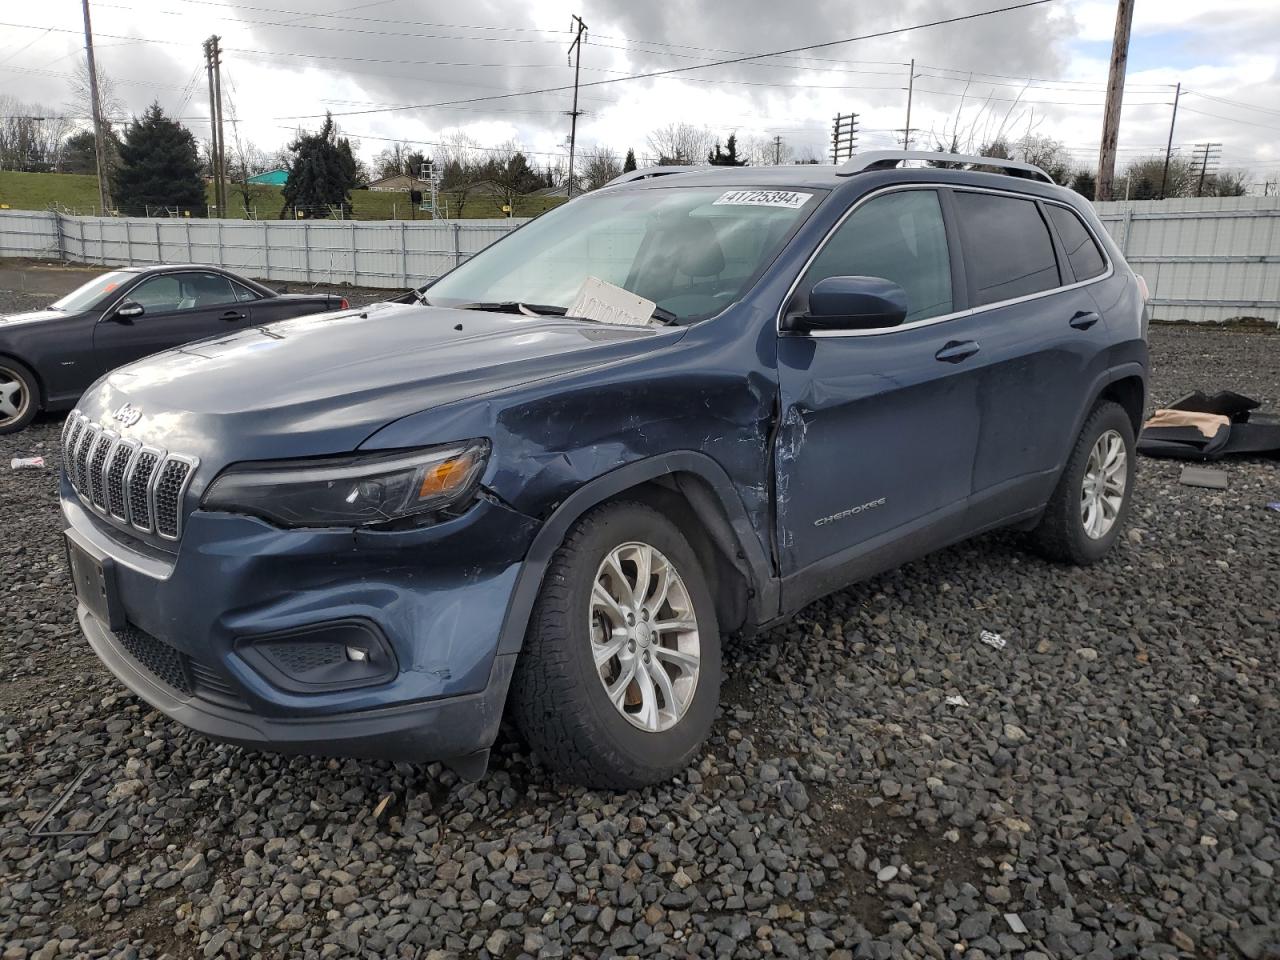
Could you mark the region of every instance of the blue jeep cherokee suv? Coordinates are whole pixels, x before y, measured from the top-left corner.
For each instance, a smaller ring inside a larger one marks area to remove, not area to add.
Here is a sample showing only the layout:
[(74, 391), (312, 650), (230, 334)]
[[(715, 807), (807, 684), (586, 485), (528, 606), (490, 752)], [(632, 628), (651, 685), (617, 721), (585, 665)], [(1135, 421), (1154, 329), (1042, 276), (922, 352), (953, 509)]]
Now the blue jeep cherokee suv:
[[(834, 166), (639, 171), (544, 215), (399, 302), (294, 319), (184, 346), (111, 372), (86, 393), (65, 427), (62, 504), (81, 627), (96, 653), (140, 698), (208, 736), (268, 750), (448, 762), (465, 775), (479, 776), (506, 711), (548, 767), (585, 785), (626, 788), (672, 776), (687, 764), (712, 726), (721, 680), (721, 635), (762, 629), (837, 588), (985, 530), (1019, 525), (1051, 559), (1088, 564), (1108, 552), (1128, 512), (1147, 371), (1144, 289), (1085, 202), (1032, 167), (989, 158), (932, 157), (959, 169), (901, 167), (928, 155), (879, 153)], [(620, 323), (586, 319), (573, 302), (588, 282), (612, 286), (651, 312)]]

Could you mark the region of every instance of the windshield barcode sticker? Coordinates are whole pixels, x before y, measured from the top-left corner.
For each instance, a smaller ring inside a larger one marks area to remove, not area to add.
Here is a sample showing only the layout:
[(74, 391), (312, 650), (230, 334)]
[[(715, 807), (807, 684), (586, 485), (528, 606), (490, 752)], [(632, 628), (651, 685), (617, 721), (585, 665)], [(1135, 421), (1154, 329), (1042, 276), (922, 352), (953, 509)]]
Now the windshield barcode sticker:
[(804, 205), (813, 194), (803, 192), (772, 190), (737, 190), (726, 192), (714, 201), (712, 205), (738, 205), (769, 206), (796, 209)]

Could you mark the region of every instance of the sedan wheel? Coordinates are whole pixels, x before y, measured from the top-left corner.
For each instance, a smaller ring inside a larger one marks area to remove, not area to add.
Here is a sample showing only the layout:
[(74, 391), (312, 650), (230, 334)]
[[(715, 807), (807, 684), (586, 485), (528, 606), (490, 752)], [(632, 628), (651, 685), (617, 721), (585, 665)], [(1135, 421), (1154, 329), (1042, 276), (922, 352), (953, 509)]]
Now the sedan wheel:
[(26, 426), (36, 413), (37, 395), (33, 376), (25, 368), (13, 361), (0, 360), (0, 433), (14, 432)]

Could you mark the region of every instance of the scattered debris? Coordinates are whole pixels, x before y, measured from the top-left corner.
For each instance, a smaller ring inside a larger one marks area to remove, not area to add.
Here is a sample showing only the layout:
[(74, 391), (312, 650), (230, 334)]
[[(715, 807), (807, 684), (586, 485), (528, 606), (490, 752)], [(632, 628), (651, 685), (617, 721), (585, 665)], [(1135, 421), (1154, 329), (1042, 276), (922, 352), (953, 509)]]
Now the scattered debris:
[(63, 790), (34, 826), (27, 831), (29, 836), (37, 838), (68, 837), (88, 836), (96, 834), (105, 826), (111, 815), (111, 810), (104, 811), (85, 829), (44, 830), (45, 826), (61, 809), (72, 795), (82, 784), (97, 764), (91, 761)]
[(983, 629), (980, 634), (980, 638), (981, 642), (996, 649), (1005, 649), (1007, 642), (1000, 633), (994, 631)]
[(1231, 454), (1280, 452), (1280, 419), (1267, 415), (1252, 416), (1261, 403), (1253, 399), (1230, 391), (1222, 391), (1211, 397), (1197, 390), (1156, 411), (1145, 423), (1137, 444), (1138, 451), (1146, 456), (1210, 461)]
[(375, 820), (379, 819), (385, 811), (393, 798), (394, 794), (388, 794), (383, 796), (374, 809), (372, 815)]
[(1280, 512), (1280, 501), (1276, 501), (1274, 502), (1268, 502), (1266, 505), (1268, 509), (1278, 512)]
[(1223, 471), (1208, 467), (1192, 466), (1186, 466), (1182, 471), (1179, 482), (1186, 485), (1211, 489), (1227, 489), (1227, 476)]
[(948, 706), (965, 707), (970, 705), (963, 695), (957, 695), (950, 695), (946, 697), (945, 701)]
[(1005, 913), (1004, 918), (1012, 933), (1015, 934), (1024, 934), (1028, 933), (1028, 929), (1017, 913)]
[(11, 459), (11, 470), (30, 469), (43, 469), (45, 466), (45, 459), (41, 456), (20, 458), (16, 457)]

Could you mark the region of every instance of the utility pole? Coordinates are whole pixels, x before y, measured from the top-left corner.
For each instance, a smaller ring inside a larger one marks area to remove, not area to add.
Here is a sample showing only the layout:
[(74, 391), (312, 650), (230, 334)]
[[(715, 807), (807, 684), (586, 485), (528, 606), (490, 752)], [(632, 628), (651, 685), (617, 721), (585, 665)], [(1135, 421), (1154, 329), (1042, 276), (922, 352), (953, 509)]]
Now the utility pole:
[(1111, 199), (1128, 52), (1134, 0), (1118, 0), (1117, 13), (1110, 66), (1099, 159), (1099, 167), (1095, 195), (1096, 200), (1103, 201)]
[(214, 204), (220, 216), (227, 216), (227, 194), (223, 182), (223, 89), (221, 85), (221, 51), (218, 45), (219, 37), (215, 35), (205, 41), (205, 69), (209, 76), (209, 167), (214, 179)]
[(100, 102), (93, 45), (89, 0), (82, 0), (87, 66), (90, 88), (92, 120), (94, 124), (96, 167), (101, 215), (105, 216), (107, 212), (107, 193), (105, 181), (104, 152), (104, 143)]
[(1159, 199), (1165, 199), (1167, 181), (1171, 157), (1172, 145), (1178, 105), (1180, 98), (1180, 81), (1176, 87), (1168, 139)]
[(781, 165), (781, 153), (782, 139), (781, 135), (774, 135), (774, 165)]
[(843, 160), (851, 158), (856, 149), (858, 120), (859, 116), (855, 111), (848, 114), (837, 114), (833, 120), (832, 147), (832, 163), (839, 163)]
[(908, 95), (906, 109), (906, 117), (904, 135), (903, 150), (910, 150), (911, 122), (911, 116), (913, 92), (914, 70), (914, 58), (910, 61)]
[(217, 164), (216, 181), (220, 216), (227, 217), (227, 203), (225, 157), (225, 133), (223, 123), (222, 98), (220, 79), (221, 52), (219, 44), (220, 38), (215, 34), (211, 39), (212, 43), (214, 82), (216, 94), (216, 120), (218, 129), (217, 148)]
[(1198, 160), (1201, 167), (1196, 192), (1196, 197), (1201, 197), (1204, 183), (1209, 170), (1209, 166), (1211, 162), (1216, 166), (1218, 160), (1221, 143), (1215, 142), (1207, 142), (1197, 145)]
[(579, 15), (573, 15), (571, 19), (575, 22), (577, 29), (575, 38), (569, 49), (569, 55), (574, 58), (574, 84), (573, 105), (571, 113), (570, 150), (568, 172), (567, 196), (572, 199), (574, 191), (574, 172), (576, 141), (576, 122), (580, 112), (578, 108), (578, 95), (581, 48), (584, 37), (588, 28)]

